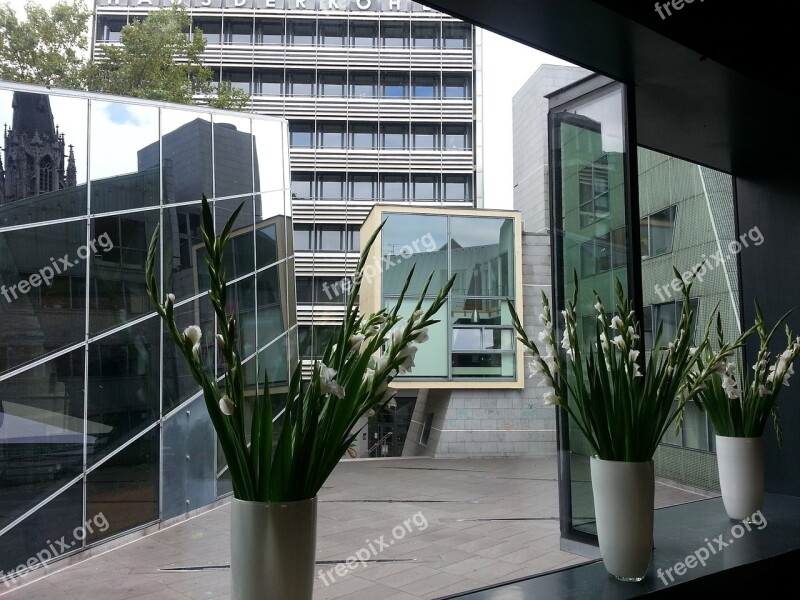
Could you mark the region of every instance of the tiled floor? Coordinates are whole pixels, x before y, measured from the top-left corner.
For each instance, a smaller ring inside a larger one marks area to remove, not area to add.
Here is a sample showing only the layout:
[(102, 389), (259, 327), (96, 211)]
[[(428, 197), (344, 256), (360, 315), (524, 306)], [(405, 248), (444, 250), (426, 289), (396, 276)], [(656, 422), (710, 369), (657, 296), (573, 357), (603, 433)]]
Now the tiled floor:
[[(334, 571), (324, 579), (317, 577), (314, 599), (381, 600), (405, 600), (435, 598), (586, 561), (581, 557), (560, 551), (555, 457), (535, 459), (397, 460), (346, 461), (340, 464), (320, 494), (317, 551), (318, 567), (326, 571), (367, 545), (366, 540), (393, 539), (393, 528), (410, 518), (409, 533), (372, 558), (381, 561), (358, 567), (339, 578)], [(189, 520), (88, 559), (4, 594), (0, 587), (2, 600), (143, 600), (230, 599), (229, 574), (229, 510), (227, 504)], [(701, 499), (699, 495), (658, 482), (656, 493), (658, 505)], [(185, 567), (216, 567), (209, 570), (180, 572), (162, 570)]]

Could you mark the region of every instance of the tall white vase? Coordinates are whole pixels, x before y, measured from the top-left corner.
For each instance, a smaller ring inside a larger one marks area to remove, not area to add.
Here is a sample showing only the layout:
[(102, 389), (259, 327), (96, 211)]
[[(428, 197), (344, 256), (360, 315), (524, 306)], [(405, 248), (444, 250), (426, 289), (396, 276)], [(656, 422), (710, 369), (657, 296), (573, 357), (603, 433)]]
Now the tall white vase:
[(755, 437), (729, 437), (716, 435), (716, 449), (721, 493), (726, 512), (731, 519), (746, 520), (762, 508), (764, 493), (764, 475), (763, 436)]
[(231, 575), (233, 600), (312, 600), (315, 563), (317, 508), (317, 497), (311, 499), (292, 502), (252, 502), (233, 499), (231, 505)]
[(654, 492), (655, 483), (653, 462), (629, 462), (601, 460), (593, 457), (590, 463), (596, 522), (599, 546), (604, 565), (610, 576), (621, 581), (641, 581), (646, 575), (651, 558), (653, 546)]

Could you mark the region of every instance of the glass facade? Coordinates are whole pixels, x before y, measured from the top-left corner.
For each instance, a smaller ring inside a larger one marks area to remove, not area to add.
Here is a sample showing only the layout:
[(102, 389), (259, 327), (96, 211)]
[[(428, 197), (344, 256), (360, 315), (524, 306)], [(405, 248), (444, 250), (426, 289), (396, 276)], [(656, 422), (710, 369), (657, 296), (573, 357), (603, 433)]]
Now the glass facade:
[[(613, 297), (613, 280), (619, 279), (641, 313), (644, 351), (652, 351), (655, 333), (660, 326), (664, 337), (674, 337), (682, 304), (680, 288), (673, 269), (683, 273), (695, 270), (699, 275), (692, 288), (690, 304), (695, 312), (695, 336), (699, 325), (705, 326), (715, 309), (719, 311), (726, 339), (735, 339), (740, 332), (739, 267), (730, 252), (731, 244), (738, 244), (735, 231), (733, 180), (724, 173), (642, 147), (629, 150), (626, 133), (625, 88), (612, 83), (551, 109), (551, 145), (559, 157), (554, 174), (556, 234), (554, 251), (557, 309), (574, 291), (574, 275), (580, 284), (577, 313), (584, 335), (593, 334), (596, 323), (593, 289), (608, 305)], [(714, 435), (705, 415), (692, 402), (686, 407), (681, 430), (669, 429), (654, 457), (657, 476), (714, 493), (719, 490), (713, 444)], [(562, 481), (562, 518), (574, 532), (594, 534), (594, 511), (588, 472), (589, 447), (581, 433), (564, 418), (559, 432), (565, 477)], [(749, 240), (758, 243), (756, 232)]]
[[(427, 379), (451, 381), (514, 381), (517, 377), (515, 338), (506, 299), (516, 297), (515, 278), (517, 222), (511, 217), (452, 214), (397, 213), (385, 210), (381, 213), (386, 222), (381, 233), (382, 295), (384, 307), (395, 306), (413, 266), (414, 273), (404, 297), (401, 314), (410, 315), (421, 298), (423, 309), (452, 275), (457, 276), (448, 301), (429, 332), (430, 340), (419, 347), (413, 372), (402, 377), (411, 380)], [(432, 278), (425, 299), (421, 295), (429, 274)]]
[(238, 206), (243, 204), (228, 249), (229, 310), (238, 314), (241, 349), (248, 372), (249, 395), (257, 393), (257, 374), (268, 368), (272, 385), (284, 387), (297, 352), (295, 316), (286, 122), (276, 119), (74, 93), (53, 93), (1, 84), (0, 121), (6, 125), (0, 184), (0, 441), (0, 570), (8, 573), (61, 535), (102, 513), (109, 526), (63, 550), (68, 553), (116, 535), (205, 506), (226, 492), (225, 471), (199, 390), (145, 294), (144, 264), (149, 243), (157, 225), (161, 232), (157, 268), (162, 294), (175, 293), (178, 326), (201, 325), (204, 359), (209, 369), (220, 371), (199, 226), (201, 194), (208, 195), (218, 228)]

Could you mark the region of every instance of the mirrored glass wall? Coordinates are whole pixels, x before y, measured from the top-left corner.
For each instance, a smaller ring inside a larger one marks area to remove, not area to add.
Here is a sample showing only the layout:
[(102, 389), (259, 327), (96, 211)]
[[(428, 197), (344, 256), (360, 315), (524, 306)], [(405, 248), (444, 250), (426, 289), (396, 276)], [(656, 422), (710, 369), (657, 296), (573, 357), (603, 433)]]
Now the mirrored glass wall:
[[(7, 573), (163, 519), (177, 517), (207, 504), (229, 491), (225, 467), (199, 391), (145, 293), (145, 258), (154, 231), (160, 226), (157, 267), (161, 294), (175, 293), (178, 326), (201, 325), (203, 358), (208, 369), (221, 374), (200, 230), (202, 194), (210, 199), (218, 231), (241, 204), (227, 251), (228, 311), (238, 314), (240, 348), (248, 375), (248, 394), (255, 397), (266, 368), (278, 408), (297, 354), (293, 269), (286, 122), (257, 116), (70, 93), (0, 84), (0, 120), (5, 126), (0, 171), (0, 493), (0, 571)], [(89, 520), (96, 524), (79, 540), (72, 533)], [(49, 546), (63, 535), (67, 546)]]
[[(625, 87), (615, 83), (605, 83), (551, 106), (551, 147), (554, 158), (554, 261), (556, 308), (561, 309), (579, 284), (577, 315), (584, 337), (595, 334), (594, 290), (608, 307), (612, 302), (614, 281), (619, 280), (641, 314), (644, 352), (651, 351), (659, 326), (664, 337), (673, 338), (682, 306), (681, 288), (674, 271), (698, 273), (689, 300), (695, 312), (695, 337), (700, 324), (705, 325), (716, 309), (720, 315), (726, 339), (734, 339), (740, 331), (740, 303), (737, 253), (747, 245), (758, 245), (764, 240), (757, 228), (737, 236), (735, 229), (733, 180), (726, 174), (643, 147), (630, 148), (627, 132)], [(657, 507), (693, 501), (719, 493), (713, 432), (706, 417), (693, 403), (688, 403), (681, 428), (668, 430), (655, 455)], [(559, 414), (561, 522), (572, 539), (587, 539), (580, 534), (594, 535), (594, 511), (589, 469), (591, 451), (583, 435), (563, 414)]]

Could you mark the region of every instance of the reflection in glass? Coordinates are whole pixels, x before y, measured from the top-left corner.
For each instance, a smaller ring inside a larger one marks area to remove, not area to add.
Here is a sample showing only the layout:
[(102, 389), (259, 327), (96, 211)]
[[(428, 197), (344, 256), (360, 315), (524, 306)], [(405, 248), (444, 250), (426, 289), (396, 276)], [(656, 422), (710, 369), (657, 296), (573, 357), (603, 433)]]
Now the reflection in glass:
[[(0, 233), (0, 315), (4, 324), (0, 329), (0, 347), (6, 351), (0, 353), (0, 372), (5, 372), (42, 356), (84, 340), (85, 330), (86, 274), (85, 260), (92, 250), (86, 243), (86, 221), (74, 221), (59, 224)], [(97, 298), (90, 297), (90, 303)]]
[(214, 115), (214, 134), (213, 138), (214, 148), (215, 184), (214, 195), (218, 198), (252, 193), (254, 189), (253, 174), (253, 137), (250, 130), (251, 126), (251, 119), (226, 116)]
[[(81, 474), (83, 459), (84, 398), (83, 385), (84, 346), (0, 382), (0, 485), (3, 491), (0, 495), (0, 528), (7, 526), (10, 522), (63, 485), (71, 478)], [(88, 442), (90, 451), (98, 437), (108, 432), (108, 427), (90, 421), (88, 425)]]
[(163, 487), (163, 518), (167, 519), (181, 515), (188, 511), (210, 504), (215, 499), (214, 430), (208, 418), (203, 398), (199, 397), (192, 402), (183, 410), (178, 411), (164, 422), (163, 443), (162, 451), (164, 480), (168, 484)]
[[(22, 564), (26, 564), (28, 560), (45, 550), (55, 550), (54, 556), (59, 556), (71, 550), (66, 551), (57, 544), (52, 544), (52, 540), (74, 540), (73, 530), (83, 524), (83, 481), (78, 481), (37, 511), (0, 537), (0, 572), (9, 573)], [(92, 519), (92, 526), (98, 530), (108, 524), (101, 516), (94, 520), (95, 514), (87, 514), (87, 518)], [(0, 528), (8, 523), (4, 519), (0, 521)], [(5, 498), (6, 490), (4, 486), (1, 498)], [(75, 550), (83, 545), (76, 541)], [(3, 591), (7, 589), (4, 584), (0, 584)], [(47, 561), (47, 555), (40, 554)]]
[[(562, 265), (563, 280), (558, 283), (558, 298), (571, 298), (574, 291), (573, 273), (578, 272), (580, 289), (576, 309), (578, 322), (596, 322), (595, 291), (606, 303), (614, 299), (614, 282), (618, 279), (627, 288), (626, 261), (612, 259), (612, 237), (615, 244), (625, 237), (628, 226), (625, 210), (627, 200), (624, 175), (625, 154), (624, 115), (622, 86), (614, 86), (573, 105), (562, 112), (554, 112), (555, 142), (560, 152), (560, 160), (556, 167), (561, 214), (556, 215), (560, 256), (556, 258)], [(570, 453), (569, 478), (571, 502), (569, 507), (571, 524), (591, 532), (593, 525), (593, 506), (588, 474), (589, 446), (576, 427), (570, 426), (568, 432)], [(611, 231), (621, 230), (612, 236)]]
[(0, 122), (6, 127), (0, 172), (0, 227), (86, 215), (87, 209), (87, 191), (86, 187), (88, 146), (87, 112), (89, 103), (84, 100), (30, 92), (0, 90)]
[(90, 261), (90, 328), (90, 334), (95, 334), (115, 327), (145, 314), (151, 310), (150, 301), (145, 289), (144, 271), (148, 246), (152, 235), (159, 222), (159, 210), (154, 210), (110, 216), (97, 216), (92, 223), (92, 240), (97, 240)]
[(86, 516), (103, 515), (107, 524), (105, 529), (98, 528), (87, 534), (87, 543), (91, 543), (157, 520), (159, 516), (159, 429), (154, 428), (87, 476), (86, 493)]
[(429, 273), (433, 270), (436, 274), (430, 285), (430, 294), (435, 294), (448, 279), (447, 245), (447, 217), (403, 214), (385, 214), (387, 222), (382, 231), (383, 283), (383, 293), (386, 298), (400, 293), (412, 266), (416, 264), (416, 269), (408, 290), (409, 295), (419, 295)]
[[(160, 197), (158, 143), (159, 133), (158, 108), (150, 106), (140, 106), (127, 103), (93, 100), (91, 104), (91, 116), (92, 130), (90, 139), (91, 149), (90, 177), (92, 181), (91, 211), (95, 214), (158, 205)], [(140, 164), (139, 152), (148, 146), (152, 148), (148, 168)]]
[(102, 434), (98, 434), (92, 451), (88, 453), (88, 461), (91, 465), (158, 419), (160, 375), (159, 361), (160, 343), (160, 321), (156, 318), (151, 318), (133, 326), (88, 344), (88, 420), (104, 430)]
[(157, 143), (142, 147), (138, 154), (140, 171), (159, 166), (159, 161), (163, 171), (164, 203), (199, 201), (203, 192), (209, 197), (213, 197), (212, 162), (212, 132), (209, 114), (173, 109), (161, 109), (162, 126), (161, 157)]

